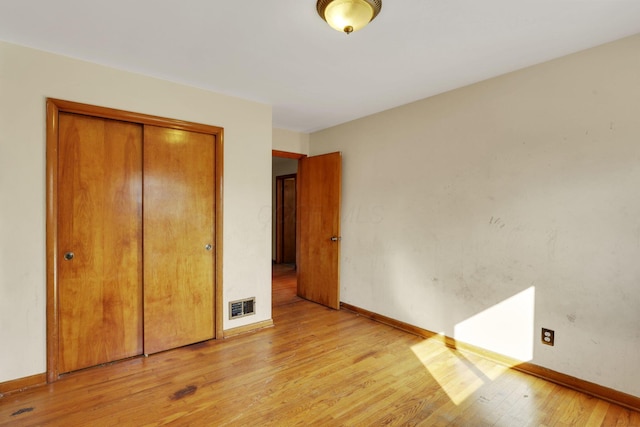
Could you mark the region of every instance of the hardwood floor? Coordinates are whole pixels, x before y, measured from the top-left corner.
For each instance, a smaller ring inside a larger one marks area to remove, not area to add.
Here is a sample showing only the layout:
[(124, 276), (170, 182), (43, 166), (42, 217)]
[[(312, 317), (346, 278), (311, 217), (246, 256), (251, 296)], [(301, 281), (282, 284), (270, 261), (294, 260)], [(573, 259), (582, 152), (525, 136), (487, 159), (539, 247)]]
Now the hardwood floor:
[(506, 368), (476, 356), (452, 350), (436, 342), (419, 338), (344, 310), (334, 311), (296, 297), (293, 269), (277, 265), (274, 269), (273, 316), (275, 327), (223, 340), (202, 343), (158, 354), (128, 360), (71, 374), (55, 383), (0, 397), (0, 425), (121, 426), (189, 425), (196, 426), (263, 425), (281, 426), (304, 425), (338, 426), (405, 425), (444, 426), (640, 426), (640, 414)]

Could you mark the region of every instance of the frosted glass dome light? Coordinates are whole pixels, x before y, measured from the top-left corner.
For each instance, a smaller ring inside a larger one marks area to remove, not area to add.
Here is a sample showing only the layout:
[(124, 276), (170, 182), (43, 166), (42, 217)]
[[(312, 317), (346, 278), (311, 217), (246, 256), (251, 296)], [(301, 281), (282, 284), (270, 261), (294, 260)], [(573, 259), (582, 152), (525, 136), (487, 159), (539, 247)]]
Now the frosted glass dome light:
[(381, 10), (382, 0), (318, 0), (317, 5), (317, 10), (320, 16), (333, 28), (339, 31), (349, 34), (354, 31), (360, 30), (375, 18)]

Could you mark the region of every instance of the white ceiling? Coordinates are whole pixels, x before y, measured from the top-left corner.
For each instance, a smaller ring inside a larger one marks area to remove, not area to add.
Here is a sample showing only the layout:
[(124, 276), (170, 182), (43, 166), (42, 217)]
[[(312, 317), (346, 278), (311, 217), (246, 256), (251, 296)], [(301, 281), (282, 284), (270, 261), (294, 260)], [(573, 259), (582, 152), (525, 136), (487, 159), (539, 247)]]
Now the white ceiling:
[(99, 2), (84, 0), (0, 0), (0, 40), (36, 48), (272, 105), (274, 127), (306, 132), (318, 130), (640, 32), (640, 0), (384, 0), (381, 14), (365, 29), (347, 36), (332, 29), (316, 14), (315, 0), (113, 0)]

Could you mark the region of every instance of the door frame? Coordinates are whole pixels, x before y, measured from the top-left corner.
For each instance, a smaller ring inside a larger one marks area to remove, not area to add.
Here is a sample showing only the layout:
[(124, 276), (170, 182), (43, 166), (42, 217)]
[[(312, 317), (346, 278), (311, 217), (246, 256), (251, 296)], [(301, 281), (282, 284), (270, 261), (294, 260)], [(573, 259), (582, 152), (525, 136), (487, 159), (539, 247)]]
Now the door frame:
[[(272, 157), (286, 158), (295, 160), (299, 163), (300, 159), (307, 157), (307, 155), (303, 154), (296, 153), (277, 150), (272, 150)], [(296, 218), (296, 237), (295, 235), (296, 243), (296, 266), (298, 261), (298, 244), (299, 246), (298, 237), (298, 233), (297, 231), (298, 223)], [(298, 181), (296, 177), (296, 215), (298, 215), (297, 199), (299, 194)], [(273, 180), (273, 176), (270, 178)], [(273, 291), (273, 285), (272, 288)], [(297, 294), (297, 288), (296, 291)]]
[(215, 313), (214, 338), (223, 338), (223, 287), (222, 279), (223, 241), (222, 237), (223, 221), (223, 147), (224, 143), (223, 128), (214, 126), (161, 117), (51, 98), (47, 98), (46, 103), (46, 285), (47, 382), (55, 382), (59, 377), (59, 314), (57, 258), (58, 252), (57, 220), (58, 210), (58, 190), (57, 192), (59, 129), (58, 113), (64, 112), (141, 124), (158, 126), (213, 135), (215, 140), (214, 188), (215, 218), (214, 231), (215, 235), (214, 280), (214, 305)]
[[(300, 159), (308, 157), (307, 155), (303, 154), (283, 151), (277, 150), (272, 150), (272, 157), (286, 158), (295, 160), (299, 162)], [(297, 173), (290, 176), (296, 176), (296, 210), (298, 209), (297, 204), (297, 200), (299, 188), (298, 187)], [(296, 266), (297, 264), (297, 251), (298, 245), (297, 218), (296, 220)], [(278, 249), (276, 243), (276, 257), (275, 261), (277, 262), (278, 258)], [(275, 233), (277, 238), (278, 229), (277, 226), (277, 218), (276, 221), (276, 229)], [(296, 211), (296, 216), (298, 213)]]

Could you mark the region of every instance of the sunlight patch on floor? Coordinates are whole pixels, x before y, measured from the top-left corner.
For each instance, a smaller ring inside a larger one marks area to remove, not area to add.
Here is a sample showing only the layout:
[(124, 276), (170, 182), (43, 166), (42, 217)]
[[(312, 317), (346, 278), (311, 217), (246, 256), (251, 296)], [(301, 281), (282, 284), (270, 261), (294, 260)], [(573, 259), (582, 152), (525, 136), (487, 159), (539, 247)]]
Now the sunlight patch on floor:
[(475, 363), (457, 351), (430, 340), (426, 340), (412, 346), (411, 350), (427, 369), (432, 376), (446, 393), (454, 404), (459, 405), (484, 385), (494, 380), (504, 373), (509, 367), (484, 360)]
[[(519, 362), (529, 361), (533, 358), (535, 291), (533, 286), (457, 324), (454, 329), (454, 337), (456, 341), (479, 347), (506, 356)], [(477, 356), (468, 357), (456, 350), (443, 346), (440, 341), (427, 339), (411, 347), (412, 351), (447, 394), (454, 404), (459, 405), (484, 385), (494, 381), (510, 367), (495, 363)]]

